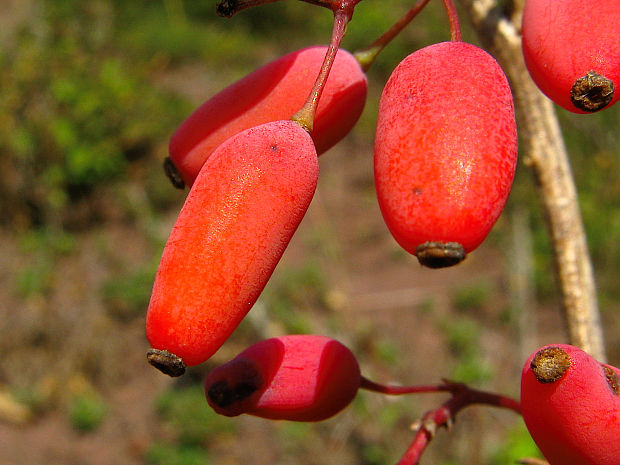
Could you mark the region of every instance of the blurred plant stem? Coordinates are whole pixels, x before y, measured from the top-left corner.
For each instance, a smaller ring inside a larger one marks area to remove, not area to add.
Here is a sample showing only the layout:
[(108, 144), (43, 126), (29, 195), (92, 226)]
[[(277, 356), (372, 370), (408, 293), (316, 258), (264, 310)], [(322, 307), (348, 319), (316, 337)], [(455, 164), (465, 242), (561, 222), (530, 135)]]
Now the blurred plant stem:
[(548, 231), (554, 251), (556, 270), (560, 286), (563, 308), (568, 329), (570, 343), (580, 347), (602, 362), (606, 360), (602, 331), (591, 262), (570, 164), (553, 103), (540, 92), (528, 74), (521, 51), (520, 23), (522, 2), (513, 2), (511, 11), (507, 13), (497, 5), (496, 0), (459, 0), (466, 10), (484, 46), (494, 55), (505, 71), (511, 84), (515, 101), (518, 126), (524, 163), (533, 171), (545, 214)]

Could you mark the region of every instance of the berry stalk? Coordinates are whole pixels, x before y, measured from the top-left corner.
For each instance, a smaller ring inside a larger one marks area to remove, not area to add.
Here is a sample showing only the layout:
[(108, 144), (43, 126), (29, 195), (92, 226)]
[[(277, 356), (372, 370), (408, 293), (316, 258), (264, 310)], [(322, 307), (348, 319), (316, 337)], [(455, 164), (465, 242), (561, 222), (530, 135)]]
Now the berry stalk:
[(314, 85), (304, 105), (291, 119), (305, 129), (308, 133), (312, 133), (314, 124), (314, 120), (319, 101), (327, 80), (343, 37), (346, 32), (346, 27), (352, 16), (353, 12), (354, 5), (346, 7), (334, 11), (334, 24), (330, 43), (321, 68)]
[(449, 383), (450, 390), (453, 394), (451, 398), (436, 409), (428, 411), (420, 421), (415, 435), (406, 452), (396, 465), (417, 465), (423, 453), (435, 435), (438, 428), (444, 426), (449, 428), (453, 422), (455, 415), (466, 407), (477, 404), (509, 409), (521, 415), (520, 403), (511, 398), (500, 395), (472, 389), (461, 383)]
[(459, 19), (455, 6), (452, 0), (442, 0), (447, 13), (449, 21), (451, 37), (451, 41), (456, 42), (461, 42), (462, 38)]
[(418, 0), (418, 2), (389, 29), (371, 44), (365, 48), (355, 52), (354, 55), (362, 67), (364, 71), (368, 70), (379, 54), (418, 14), (426, 5), (430, 0)]

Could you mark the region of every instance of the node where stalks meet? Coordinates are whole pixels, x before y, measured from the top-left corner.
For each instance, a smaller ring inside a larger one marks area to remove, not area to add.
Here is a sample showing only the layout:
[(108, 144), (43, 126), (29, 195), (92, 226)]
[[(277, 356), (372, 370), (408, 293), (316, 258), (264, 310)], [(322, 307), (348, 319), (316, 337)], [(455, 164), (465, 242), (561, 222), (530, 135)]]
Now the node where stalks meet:
[(186, 366), (182, 359), (169, 351), (156, 349), (149, 349), (147, 352), (147, 362), (163, 373), (173, 377), (178, 377), (183, 375), (186, 370)]

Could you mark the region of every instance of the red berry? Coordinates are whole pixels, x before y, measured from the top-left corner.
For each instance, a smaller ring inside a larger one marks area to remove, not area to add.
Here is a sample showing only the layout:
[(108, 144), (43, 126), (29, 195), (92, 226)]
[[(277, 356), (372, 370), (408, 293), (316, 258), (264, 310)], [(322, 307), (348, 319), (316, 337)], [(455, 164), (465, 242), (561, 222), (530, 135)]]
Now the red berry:
[(620, 372), (617, 368), (602, 364), (580, 349), (566, 344), (557, 344), (543, 347), (530, 356), (523, 368), (521, 383), (521, 406), (524, 420), (534, 440), (551, 465), (617, 465), (620, 461)]
[(462, 42), (445, 42), (429, 46), (412, 53), (399, 64), (387, 82), (381, 98), (375, 140), (375, 180), (379, 204), (385, 221), (395, 239), (405, 249), (416, 256), (423, 265), (436, 268), (456, 264), (483, 241), (498, 218), (508, 197), (516, 167), (517, 141), (512, 95), (505, 75), (496, 61), (481, 48)]
[(346, 407), (355, 397), (361, 381), (360, 369), (356, 359), (350, 350), (337, 341), (326, 337), (313, 335), (293, 335), (264, 340), (249, 347), (229, 362), (211, 371), (206, 379), (205, 388), (207, 401), (216, 412), (230, 417), (245, 413), (269, 419), (283, 419), (297, 421), (319, 421), (331, 417)]
[(186, 366), (196, 365), (206, 360), (223, 344), (258, 298), (304, 215), (314, 194), (318, 176), (318, 160), (311, 138), (301, 127), (290, 121), (279, 121), (265, 124), (239, 133), (222, 144), (206, 162), (189, 193), (164, 249), (155, 280), (146, 320), (146, 332), (152, 347), (158, 350), (149, 358), (151, 362), (166, 372), (167, 358), (175, 360), (180, 357)]
[[(240, 131), (271, 121), (290, 119), (304, 104), (317, 77), (327, 50), (326, 46), (314, 46), (290, 53), (256, 70), (244, 78), (221, 91), (205, 102), (186, 119), (172, 136), (169, 147), (170, 159), (185, 183), (191, 186), (204, 162), (223, 141)], [(356, 59), (347, 51), (339, 50), (320, 100), (315, 118), (312, 136), (318, 154), (323, 153), (344, 137), (358, 121), (364, 107), (367, 90), (367, 79)]]
[(563, 108), (576, 113), (593, 112), (612, 105), (618, 100), (619, 91), (613, 92), (620, 84), (620, 3), (616, 0), (603, 1), (597, 0), (578, 0), (566, 1), (544, 0), (527, 0), (524, 7), (522, 26), (522, 47), (525, 61), (531, 77), (544, 94)]

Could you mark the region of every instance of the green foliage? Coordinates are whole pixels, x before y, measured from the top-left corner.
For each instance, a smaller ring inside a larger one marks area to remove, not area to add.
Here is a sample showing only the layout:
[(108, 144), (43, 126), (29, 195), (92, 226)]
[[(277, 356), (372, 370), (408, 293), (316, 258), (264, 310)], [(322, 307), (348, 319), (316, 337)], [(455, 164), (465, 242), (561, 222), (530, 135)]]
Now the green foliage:
[(145, 308), (147, 308), (151, 294), (152, 286), (156, 270), (157, 263), (154, 264), (111, 276), (103, 285), (100, 292), (105, 303), (111, 315), (126, 321), (134, 318), (143, 317)]
[[(162, 66), (158, 63), (135, 60), (114, 49), (114, 12), (89, 7), (85, 2), (57, 2), (47, 1), (42, 25), (28, 24), (14, 39), (14, 46), (0, 49), (0, 86), (4, 91), (0, 103), (0, 154), (7, 164), (2, 177), (11, 181), (0, 183), (0, 210), (4, 221), (16, 220), (27, 225), (56, 223), (62, 210), (97, 187), (124, 174), (129, 163), (149, 153), (152, 147), (169, 134), (175, 116), (183, 108), (181, 101), (166, 94), (152, 83), (150, 76)], [(85, 14), (68, 23), (65, 17), (75, 14), (74, 7)]]
[(508, 433), (507, 438), (497, 449), (492, 455), (490, 465), (504, 465), (514, 463), (519, 459), (528, 457), (541, 458), (542, 456), (522, 421)]
[(186, 387), (173, 387), (163, 392), (156, 401), (156, 408), (163, 421), (169, 425), (175, 431), (179, 445), (196, 446), (204, 445), (212, 437), (234, 433), (234, 425), (228, 418), (217, 415), (207, 404), (202, 385), (194, 384)]
[(22, 261), (13, 276), (13, 283), (16, 294), (22, 298), (27, 298), (46, 295), (52, 288), (54, 282), (57, 259), (62, 256), (71, 254), (75, 248), (75, 237), (65, 231), (48, 228), (39, 228), (25, 231), (18, 239), (18, 248), (21, 253), (29, 257), (29, 260)]
[(283, 323), (288, 333), (308, 333), (313, 331), (311, 323), (300, 310), (312, 308), (316, 309), (325, 308), (326, 284), (319, 265), (311, 261), (307, 261), (301, 267), (282, 269), (265, 290), (264, 295), (267, 307), (274, 318)]
[(466, 318), (445, 320), (441, 325), (446, 336), (448, 345), (455, 359), (456, 363), (451, 378), (461, 382), (470, 383), (479, 383), (489, 379), (491, 376), (490, 367), (485, 362), (482, 357), (482, 350), (480, 344), (480, 325), (472, 319)]
[(91, 432), (95, 430), (100, 426), (108, 411), (107, 403), (97, 394), (93, 392), (87, 392), (73, 397), (70, 407), (70, 421), (73, 428), (81, 432)]
[(181, 445), (158, 442), (151, 446), (144, 455), (145, 463), (149, 465), (204, 465), (208, 463), (208, 454), (202, 447), (196, 446)]
[(456, 309), (463, 311), (474, 310), (480, 309), (488, 303), (491, 297), (491, 290), (489, 284), (485, 282), (483, 283), (478, 283), (458, 288), (454, 292), (452, 299), (452, 303)]

